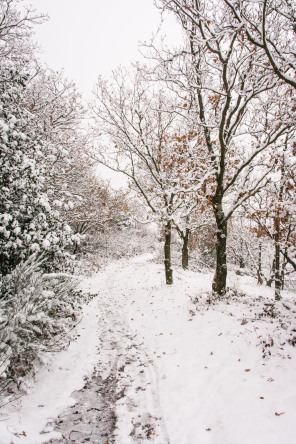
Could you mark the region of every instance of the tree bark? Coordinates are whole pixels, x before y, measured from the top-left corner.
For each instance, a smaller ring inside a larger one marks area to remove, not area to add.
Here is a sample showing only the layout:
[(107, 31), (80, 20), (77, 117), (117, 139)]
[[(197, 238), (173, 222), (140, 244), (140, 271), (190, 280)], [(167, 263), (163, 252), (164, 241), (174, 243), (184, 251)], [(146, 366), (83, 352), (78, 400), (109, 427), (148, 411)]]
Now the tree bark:
[(165, 231), (165, 239), (164, 250), (164, 254), (165, 260), (164, 258), (165, 272), (166, 284), (169, 285), (173, 284), (173, 271), (171, 267), (171, 222), (170, 220), (166, 222)]
[(188, 269), (189, 261), (189, 254), (188, 247), (189, 235), (190, 231), (187, 227), (185, 234), (182, 238), (183, 239), (182, 254), (182, 268), (184, 269)]
[(227, 255), (226, 251), (227, 241), (227, 221), (224, 216), (223, 210), (219, 209), (215, 211), (215, 215), (217, 227), (216, 250), (216, 267), (215, 274), (212, 286), (212, 290), (220, 296), (224, 295), (226, 290), (227, 268)]
[(280, 237), (280, 223), (279, 218), (275, 218), (275, 233), (274, 237), (275, 243), (275, 300), (280, 300), (281, 298), (281, 293), (282, 283), (281, 279), (280, 258), (280, 247), (279, 243)]
[(272, 268), (271, 270), (269, 279), (266, 281), (266, 285), (269, 287), (271, 287), (273, 280), (274, 282), (275, 270), (275, 259), (273, 259)]
[(264, 284), (263, 283), (262, 270), (262, 244), (260, 240), (259, 245), (258, 261), (258, 265), (257, 274), (258, 279), (257, 283), (260, 285)]

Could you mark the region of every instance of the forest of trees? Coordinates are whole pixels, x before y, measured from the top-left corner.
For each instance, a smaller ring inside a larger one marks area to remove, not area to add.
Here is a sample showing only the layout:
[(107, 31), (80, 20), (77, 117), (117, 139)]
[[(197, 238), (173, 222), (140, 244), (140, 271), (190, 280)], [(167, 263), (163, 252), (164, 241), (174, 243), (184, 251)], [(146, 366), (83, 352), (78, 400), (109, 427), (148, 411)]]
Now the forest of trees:
[[(259, 2), (216, 0), (158, 0), (156, 7), (175, 15), (184, 32), (183, 44), (174, 49), (155, 42), (143, 45), (146, 63), (116, 69), (110, 79), (98, 78), (92, 103), (86, 108), (75, 85), (61, 72), (54, 71), (40, 63), (32, 39), (32, 29), (48, 18), (22, 6), (18, 0), (0, 0), (0, 187), (0, 273), (1, 285), (0, 308), (0, 363), (3, 374), (18, 377), (32, 368), (32, 362), (61, 335), (73, 326), (81, 295), (76, 290), (75, 271), (77, 254), (81, 257), (86, 239), (93, 239), (107, 230), (111, 232), (151, 223), (157, 228), (163, 249), (166, 284), (173, 285), (172, 246), (180, 248), (180, 264), (185, 269), (190, 267), (190, 257), (195, 256), (201, 264), (213, 269), (212, 293), (222, 298), (227, 289), (227, 269), (229, 264), (236, 265), (239, 273), (246, 272), (256, 277), (259, 285), (274, 285), (276, 299), (280, 299), (286, 281), (296, 270), (295, 228), (296, 224), (296, 152), (295, 119), (296, 58), (295, 47), (296, 22), (294, 4), (286, 0), (263, 0)], [(98, 163), (126, 175), (129, 187), (118, 191), (96, 176)]]
[[(225, 293), (227, 284), (227, 237), (230, 224), (235, 228), (235, 219), (238, 213), (242, 224), (263, 239), (269, 238), (275, 247), (273, 269), (276, 292), (274, 297), (279, 298), (286, 263), (295, 270), (294, 228), (295, 155), (295, 17), (292, 5), (287, 2), (267, 1), (250, 4), (246, 2), (174, 0), (158, 2), (159, 9), (168, 10), (175, 14), (184, 31), (184, 46), (174, 49), (152, 43), (145, 45), (147, 62), (145, 66), (136, 65), (129, 70), (119, 69), (113, 73), (113, 79), (98, 79), (93, 110), (99, 139), (94, 158), (115, 171), (123, 172), (161, 227), (165, 241), (166, 283), (173, 283), (170, 254), (171, 230), (175, 228), (183, 240), (183, 263), (186, 268), (186, 252), (189, 233), (197, 226), (207, 227), (215, 220), (216, 250), (216, 267), (212, 290), (220, 296)], [(258, 281), (262, 282), (260, 260), (258, 260)]]
[(75, 269), (75, 256), (85, 233), (93, 229), (102, 230), (112, 226), (118, 226), (127, 220), (125, 195), (111, 190), (108, 183), (97, 179), (94, 166), (84, 151), (89, 138), (83, 127), (87, 110), (82, 106), (82, 99), (74, 84), (65, 77), (63, 73), (54, 71), (38, 62), (37, 52), (31, 37), (33, 26), (44, 22), (48, 18), (24, 6), (18, 0), (0, 0), (0, 185), (1, 189), (0, 208), (0, 360), (1, 374), (18, 378), (30, 370), (35, 359), (48, 349), (57, 346), (57, 340), (73, 327), (81, 296), (76, 290)]

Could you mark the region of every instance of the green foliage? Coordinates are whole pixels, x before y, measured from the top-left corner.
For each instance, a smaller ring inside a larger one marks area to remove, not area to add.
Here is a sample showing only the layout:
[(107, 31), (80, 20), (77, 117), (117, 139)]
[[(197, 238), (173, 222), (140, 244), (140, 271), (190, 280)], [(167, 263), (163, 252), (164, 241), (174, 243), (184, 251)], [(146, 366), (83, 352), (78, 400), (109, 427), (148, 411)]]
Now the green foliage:
[(1, 370), (6, 377), (12, 377), (16, 380), (30, 371), (38, 360), (42, 361), (43, 352), (56, 348), (61, 337), (66, 334), (75, 325), (80, 297), (80, 293), (75, 290), (76, 282), (70, 275), (62, 274), (44, 274), (41, 270), (42, 264), (46, 260), (45, 256), (38, 258), (35, 253), (25, 261), (20, 263), (11, 273), (2, 278), (1, 283), (0, 316), (0, 362), (2, 362)]

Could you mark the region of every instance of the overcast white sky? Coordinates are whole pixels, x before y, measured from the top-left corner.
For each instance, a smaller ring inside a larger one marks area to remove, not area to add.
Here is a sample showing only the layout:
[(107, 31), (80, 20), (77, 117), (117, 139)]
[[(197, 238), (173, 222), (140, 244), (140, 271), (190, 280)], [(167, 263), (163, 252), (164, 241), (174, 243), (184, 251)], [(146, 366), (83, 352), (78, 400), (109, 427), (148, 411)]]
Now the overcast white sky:
[[(98, 75), (106, 76), (119, 64), (128, 65), (131, 60), (139, 60), (138, 47), (138, 41), (148, 41), (160, 23), (160, 13), (154, 5), (152, 0), (25, 0), (25, 3), (33, 6), (40, 12), (49, 14), (50, 20), (42, 25), (36, 27), (35, 40), (41, 45), (43, 52), (42, 57), (51, 68), (58, 69), (64, 68), (67, 77), (73, 79), (86, 98), (90, 98), (92, 89)], [(178, 40), (178, 29), (174, 17), (166, 17), (164, 31), (172, 42)]]
[[(160, 13), (151, 0), (23, 0), (24, 4), (31, 5), (39, 12), (47, 13), (50, 19), (45, 23), (35, 27), (35, 39), (42, 49), (41, 57), (50, 68), (58, 70), (63, 69), (68, 78), (74, 80), (86, 100), (90, 100), (92, 96), (92, 91), (98, 75), (106, 77), (119, 65), (129, 65), (130, 61), (142, 60), (138, 50), (140, 41), (148, 41), (161, 23)], [(161, 31), (167, 35), (168, 42), (177, 43), (181, 37), (179, 28), (173, 16), (167, 15)], [(122, 174), (114, 173), (100, 166), (100, 175), (111, 180), (112, 185), (117, 188), (126, 184), (126, 178)]]

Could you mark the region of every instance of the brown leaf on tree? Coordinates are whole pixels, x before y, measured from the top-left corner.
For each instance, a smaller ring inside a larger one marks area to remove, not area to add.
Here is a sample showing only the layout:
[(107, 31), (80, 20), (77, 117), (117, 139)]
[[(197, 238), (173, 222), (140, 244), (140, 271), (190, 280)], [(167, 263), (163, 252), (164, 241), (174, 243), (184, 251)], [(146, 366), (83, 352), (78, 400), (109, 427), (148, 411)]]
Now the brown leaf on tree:
[(246, 369), (243, 371), (248, 372), (252, 371), (250, 370), (252, 369)]
[(275, 412), (275, 416), (280, 416), (284, 414), (286, 412), (280, 412), (282, 413)]

